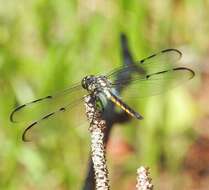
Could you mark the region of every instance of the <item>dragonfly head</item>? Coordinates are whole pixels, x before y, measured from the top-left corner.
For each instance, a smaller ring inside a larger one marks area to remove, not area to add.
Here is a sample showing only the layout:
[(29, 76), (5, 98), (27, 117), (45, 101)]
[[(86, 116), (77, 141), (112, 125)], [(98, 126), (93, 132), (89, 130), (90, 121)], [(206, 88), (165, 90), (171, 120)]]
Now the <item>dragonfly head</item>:
[(82, 87), (87, 90), (91, 90), (89, 89), (91, 85), (95, 82), (95, 76), (93, 75), (89, 75), (85, 77), (84, 77), (81, 82)]

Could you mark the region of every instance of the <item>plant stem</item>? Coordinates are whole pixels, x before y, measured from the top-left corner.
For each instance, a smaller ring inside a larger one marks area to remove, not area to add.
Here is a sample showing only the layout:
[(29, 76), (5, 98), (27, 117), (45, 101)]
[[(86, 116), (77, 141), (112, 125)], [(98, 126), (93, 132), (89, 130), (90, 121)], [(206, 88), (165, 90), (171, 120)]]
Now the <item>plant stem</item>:
[(96, 190), (109, 190), (108, 170), (107, 169), (105, 153), (105, 149), (103, 141), (104, 135), (104, 130), (106, 126), (106, 122), (102, 118), (101, 112), (96, 107), (96, 102), (95, 98), (90, 95), (89, 95), (85, 97), (85, 100), (86, 114), (90, 124), (89, 130), (91, 134), (91, 152), (93, 164), (94, 172), (95, 172)]
[(136, 189), (139, 190), (153, 190), (153, 186), (151, 182), (152, 179), (150, 178), (149, 173), (150, 175), (149, 170), (149, 168), (146, 168), (142, 166), (141, 167), (137, 169), (137, 182)]

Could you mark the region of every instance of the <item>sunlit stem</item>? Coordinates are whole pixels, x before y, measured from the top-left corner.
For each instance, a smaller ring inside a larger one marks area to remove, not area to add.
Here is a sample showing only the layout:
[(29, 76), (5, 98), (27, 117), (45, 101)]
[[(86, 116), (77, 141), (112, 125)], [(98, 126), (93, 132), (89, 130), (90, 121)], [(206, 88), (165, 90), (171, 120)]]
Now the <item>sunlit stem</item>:
[(96, 186), (96, 190), (109, 190), (108, 170), (107, 169), (105, 153), (105, 149), (103, 141), (104, 134), (104, 130), (106, 126), (105, 122), (102, 118), (100, 110), (96, 108), (96, 100), (92, 97), (89, 95), (85, 97), (85, 100), (86, 114), (90, 124), (89, 130), (91, 134), (91, 148), (92, 158), (95, 175)]
[(153, 184), (151, 182), (152, 179), (151, 178), (149, 175), (150, 174), (149, 172), (149, 168), (146, 168), (142, 166), (141, 167), (137, 169), (137, 182), (136, 189), (139, 190), (153, 190)]

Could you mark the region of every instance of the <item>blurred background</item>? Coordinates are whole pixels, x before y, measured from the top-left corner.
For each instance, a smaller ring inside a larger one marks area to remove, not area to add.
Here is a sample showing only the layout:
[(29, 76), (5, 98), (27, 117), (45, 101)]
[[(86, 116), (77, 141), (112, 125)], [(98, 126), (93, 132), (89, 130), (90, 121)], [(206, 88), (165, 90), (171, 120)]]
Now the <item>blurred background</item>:
[(79, 81), (85, 75), (93, 73), (105, 73), (122, 64), (120, 44), (120, 33), (123, 32), (128, 36), (129, 46), (135, 61), (166, 48), (177, 48), (183, 52), (182, 63), (195, 70), (196, 74), (195, 78), (168, 93), (137, 101), (133, 100), (135, 107), (144, 117), (143, 121), (133, 121), (122, 126), (115, 126), (107, 148), (107, 157), (110, 173), (111, 189), (119, 189), (124, 190), (135, 189), (136, 179), (136, 169), (142, 165), (150, 167), (155, 189), (189, 189), (206, 190), (209, 184), (209, 62), (209, 42), (208, 38), (209, 30), (209, 0), (170, 0), (166, 1), (122, 0), (104, 1), (88, 0), (84, 1), (78, 0), (38, 0), (20, 1), (12, 0), (8, 1), (0, 0), (0, 142), (0, 189), (13, 190), (24, 190), (29, 189), (38, 190), (49, 189), (53, 190), (82, 189), (87, 169), (90, 142), (88, 130), (88, 124), (78, 127), (72, 126), (72, 117), (68, 116), (50, 123), (50, 127), (56, 129), (52, 132), (45, 131), (44, 138), (49, 134), (52, 138), (42, 143), (35, 142), (25, 143), (21, 141), (21, 135), (27, 123), (15, 124), (9, 123), (9, 115), (14, 107), (39, 97), (44, 96), (68, 87), (75, 82)]

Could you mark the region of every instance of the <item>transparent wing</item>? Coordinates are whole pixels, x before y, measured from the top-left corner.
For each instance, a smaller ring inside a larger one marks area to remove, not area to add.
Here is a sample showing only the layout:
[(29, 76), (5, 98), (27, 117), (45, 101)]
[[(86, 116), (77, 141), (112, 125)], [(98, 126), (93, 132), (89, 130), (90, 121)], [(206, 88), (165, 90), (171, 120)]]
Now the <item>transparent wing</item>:
[[(155, 73), (148, 75), (144, 78), (143, 78), (132, 80), (127, 87), (127, 88), (122, 95), (125, 98), (142, 98), (155, 95), (160, 94), (178, 86), (179, 85), (194, 77), (194, 72), (191, 70), (187, 68), (182, 67), (178, 67), (171, 70), (166, 70), (161, 72)], [(120, 83), (116, 84), (113, 84), (113, 88), (116, 85), (125, 85), (125, 83)]]
[[(77, 126), (81, 123), (85, 122), (85, 112), (83, 98), (86, 92), (79, 84), (77, 84), (65, 90), (52, 95), (47, 96), (30, 102), (22, 105), (13, 110), (10, 116), (10, 120), (13, 122), (18, 122), (23, 121), (27, 122), (26, 126), (27, 126), (24, 130), (22, 137), (23, 141), (31, 141), (38, 140), (43, 139), (47, 139), (58, 133), (63, 130), (60, 127), (63, 123), (68, 124), (64, 122), (67, 121), (73, 125)], [(56, 130), (58, 126), (60, 130)], [(54, 133), (49, 133), (52, 132)]]
[[(125, 93), (132, 97), (136, 97), (137, 98), (149, 96), (158, 94), (168, 90), (194, 77), (194, 71), (188, 68), (179, 66), (175, 63), (181, 58), (181, 52), (175, 49), (167, 49), (152, 55), (144, 59), (133, 65), (124, 68), (120, 68), (110, 73), (108, 77), (112, 82), (113, 89), (120, 85), (128, 87), (126, 91), (125, 89)], [(130, 73), (131, 71), (131, 76), (125, 80), (122, 79), (118, 80), (114, 80), (118, 74), (126, 76)]]
[(10, 118), (11, 122), (32, 121), (36, 120), (47, 114), (66, 106), (66, 105), (73, 104), (73, 102), (77, 101), (77, 99), (81, 97), (85, 94), (85, 90), (78, 84), (75, 85), (63, 91), (57, 93), (53, 95), (46, 96), (19, 106), (13, 110), (11, 114), (10, 113)]
[(40, 142), (44, 140), (47, 141), (52, 137), (54, 140), (58, 138), (67, 132), (68, 132), (68, 126), (67, 129), (60, 126), (64, 125), (69, 126), (78, 127), (80, 123), (85, 123), (86, 119), (85, 114), (84, 103), (83, 98), (79, 98), (76, 100), (74, 100), (74, 102), (67, 105), (63, 107), (61, 107), (43, 116), (39, 119), (33, 122), (26, 127), (22, 135), (22, 140), (27, 142), (28, 141), (36, 141)]
[(123, 82), (124, 83), (128, 81), (126, 81), (116, 80), (118, 74), (126, 75), (131, 72), (133, 73), (137, 73), (137, 79), (141, 78), (142, 79), (146, 77), (146, 75), (153, 74), (151, 73), (156, 73), (162, 71), (171, 69), (175, 67), (176, 66), (176, 62), (181, 58), (182, 54), (179, 50), (175, 49), (166, 49), (161, 51), (143, 59), (137, 62), (136, 63), (126, 67), (120, 67), (114, 70), (106, 75), (113, 83), (113, 80), (115, 84)]

